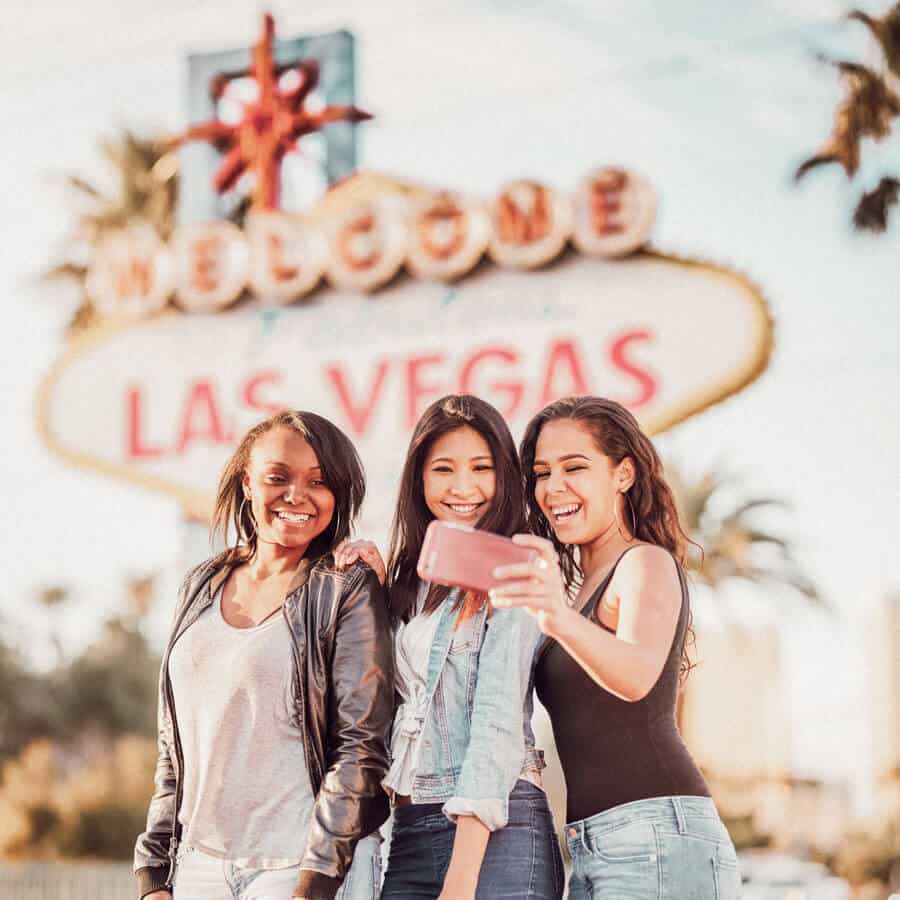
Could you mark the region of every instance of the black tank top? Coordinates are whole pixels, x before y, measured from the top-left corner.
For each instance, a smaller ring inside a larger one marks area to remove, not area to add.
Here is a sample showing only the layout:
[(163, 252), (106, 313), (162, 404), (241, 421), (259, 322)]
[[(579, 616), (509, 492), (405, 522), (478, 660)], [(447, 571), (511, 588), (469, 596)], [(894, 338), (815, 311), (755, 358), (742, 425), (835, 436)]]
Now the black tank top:
[[(538, 697), (549, 713), (567, 786), (567, 822), (575, 822), (628, 802), (663, 796), (709, 796), (708, 786), (677, 731), (675, 716), (682, 653), (689, 621), (690, 602), (684, 572), (677, 566), (683, 596), (674, 639), (660, 676), (646, 697), (636, 702), (623, 701), (595, 683), (561, 645), (552, 639), (545, 644), (537, 663), (535, 682)], [(580, 614), (597, 623), (595, 612), (625, 551), (582, 609)]]

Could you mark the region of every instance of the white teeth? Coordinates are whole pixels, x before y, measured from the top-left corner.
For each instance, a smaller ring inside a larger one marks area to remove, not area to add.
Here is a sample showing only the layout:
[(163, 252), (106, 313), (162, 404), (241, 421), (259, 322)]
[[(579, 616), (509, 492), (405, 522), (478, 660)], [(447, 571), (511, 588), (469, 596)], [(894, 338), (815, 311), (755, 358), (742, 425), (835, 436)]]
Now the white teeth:
[(473, 512), (478, 506), (478, 504), (448, 504), (453, 511), (459, 514), (467, 514)]
[(563, 521), (575, 514), (581, 509), (581, 504), (576, 503), (551, 508), (551, 512), (557, 522)]
[(299, 513), (295, 514), (284, 511), (278, 511), (277, 517), (285, 521), (293, 523), (301, 524), (308, 521), (313, 517), (309, 514), (305, 514)]

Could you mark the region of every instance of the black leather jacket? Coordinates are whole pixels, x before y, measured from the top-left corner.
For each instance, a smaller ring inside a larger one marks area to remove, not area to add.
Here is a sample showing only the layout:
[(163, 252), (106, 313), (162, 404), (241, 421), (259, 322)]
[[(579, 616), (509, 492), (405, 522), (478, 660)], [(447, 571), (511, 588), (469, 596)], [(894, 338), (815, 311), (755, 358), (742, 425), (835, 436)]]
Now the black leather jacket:
[[(378, 828), (389, 816), (389, 804), (381, 783), (389, 767), (389, 734), (393, 713), (393, 653), (385, 593), (371, 569), (359, 563), (345, 571), (335, 571), (329, 556), (312, 565), (302, 562), (288, 592), (283, 611), (293, 640), (296, 672), (294, 690), (298, 724), (302, 722), (306, 762), (316, 800), (295, 896), (321, 900), (332, 900), (350, 867), (356, 842)], [(180, 592), (172, 633), (163, 658), (160, 677), (158, 724), (158, 759), (146, 830), (136, 841), (135, 866), (141, 897), (155, 890), (170, 889), (181, 826), (176, 815), (181, 801), (182, 755), (167, 663), (173, 646), (212, 601), (212, 594), (233, 566), (224, 553), (189, 571)]]

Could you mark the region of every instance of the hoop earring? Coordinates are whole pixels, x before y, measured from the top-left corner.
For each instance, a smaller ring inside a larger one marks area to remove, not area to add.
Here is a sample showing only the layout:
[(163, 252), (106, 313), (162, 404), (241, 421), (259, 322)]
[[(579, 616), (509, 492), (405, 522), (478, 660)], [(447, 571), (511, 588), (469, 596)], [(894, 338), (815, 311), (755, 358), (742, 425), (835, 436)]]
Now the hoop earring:
[(245, 508), (249, 499), (245, 495), (240, 506), (237, 517), (239, 530), (240, 532), (239, 537), (245, 541), (249, 541), (252, 536), (255, 536), (257, 528), (255, 519), (252, 510), (252, 506), (250, 507), (249, 518), (253, 528), (252, 534), (245, 533), (243, 525), (243, 520)]
[(629, 531), (633, 538), (636, 537), (637, 521), (633, 506), (630, 499), (630, 493), (627, 491), (623, 492), (630, 516), (631, 522), (631, 526), (629, 527)]
[(627, 503), (632, 522), (633, 527), (628, 528), (628, 534), (624, 534), (621, 526), (618, 507), (619, 507), (618, 498), (614, 504), (614, 515), (619, 536), (625, 541), (629, 541), (634, 539), (636, 523), (632, 506), (627, 491), (617, 491), (617, 496), (623, 496), (623, 504)]

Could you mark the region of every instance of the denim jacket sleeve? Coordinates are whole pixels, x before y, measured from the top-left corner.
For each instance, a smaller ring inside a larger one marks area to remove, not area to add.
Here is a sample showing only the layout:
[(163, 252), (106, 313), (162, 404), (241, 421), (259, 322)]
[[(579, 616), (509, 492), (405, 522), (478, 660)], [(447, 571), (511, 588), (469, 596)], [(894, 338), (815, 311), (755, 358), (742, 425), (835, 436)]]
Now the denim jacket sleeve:
[(525, 758), (524, 711), (526, 695), (531, 686), (531, 664), (540, 633), (533, 619), (521, 609), (494, 610), (488, 621), (480, 652), (471, 719), (470, 736), (455, 794), (444, 805), (444, 813), (453, 820), (460, 815), (474, 815), (492, 832), (507, 824), (509, 795), (521, 772)]

